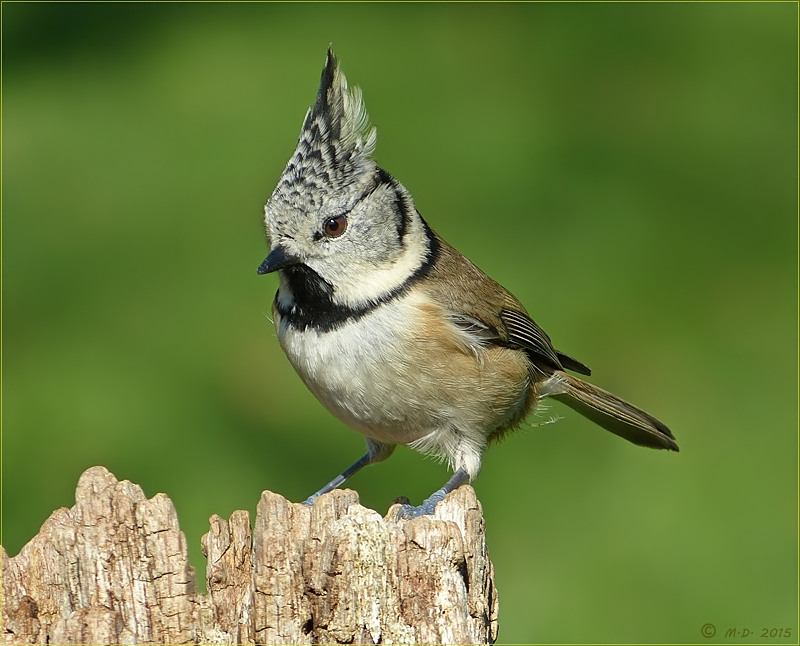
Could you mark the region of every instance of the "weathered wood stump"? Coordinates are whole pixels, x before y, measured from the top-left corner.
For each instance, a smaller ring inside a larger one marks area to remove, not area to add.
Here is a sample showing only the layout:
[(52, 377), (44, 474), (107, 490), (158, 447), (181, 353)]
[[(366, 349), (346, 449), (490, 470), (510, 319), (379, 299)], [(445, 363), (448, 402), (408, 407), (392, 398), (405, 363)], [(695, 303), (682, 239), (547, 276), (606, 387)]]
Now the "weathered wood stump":
[(209, 532), (201, 539), (207, 562), (207, 595), (197, 594), (194, 569), (189, 565), (186, 541), (179, 527), (174, 505), (164, 493), (147, 499), (138, 485), (118, 480), (103, 467), (93, 467), (80, 476), (73, 508), (56, 510), (33, 539), (12, 559), (0, 548), (3, 593), (2, 614), (3, 643), (96, 644), (131, 643), (485, 643), (496, 641), (498, 608), (492, 565), (487, 555), (482, 509), (471, 487), (462, 486), (437, 507), (435, 516), (397, 522), (395, 506), (385, 518), (359, 504), (356, 492), (342, 489), (321, 497), (309, 508), (265, 490), (258, 504), (254, 530), (247, 511), (235, 511), (228, 521), (213, 515)]

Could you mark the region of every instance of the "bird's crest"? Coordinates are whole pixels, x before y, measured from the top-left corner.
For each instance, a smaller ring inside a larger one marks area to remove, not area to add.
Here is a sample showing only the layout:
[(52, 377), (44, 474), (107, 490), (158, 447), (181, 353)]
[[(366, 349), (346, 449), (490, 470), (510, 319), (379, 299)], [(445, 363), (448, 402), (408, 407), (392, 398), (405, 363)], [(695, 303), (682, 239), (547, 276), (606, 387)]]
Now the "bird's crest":
[(350, 88), (333, 51), (329, 48), (315, 104), (307, 112), (295, 151), (288, 163), (275, 192), (285, 197), (296, 196), (301, 190), (312, 202), (333, 188), (351, 183), (350, 179), (375, 163), (370, 159), (377, 140), (376, 128), (370, 124), (360, 88)]
[[(374, 149), (376, 141), (376, 129), (369, 124), (369, 118), (363, 101), (362, 92), (358, 86), (350, 89), (333, 50), (329, 48), (325, 67), (323, 71), (315, 105), (306, 118), (302, 132), (311, 134), (312, 143), (317, 139), (327, 140), (330, 144), (337, 144), (340, 150), (370, 157)], [(319, 133), (313, 131), (315, 123), (320, 125)]]

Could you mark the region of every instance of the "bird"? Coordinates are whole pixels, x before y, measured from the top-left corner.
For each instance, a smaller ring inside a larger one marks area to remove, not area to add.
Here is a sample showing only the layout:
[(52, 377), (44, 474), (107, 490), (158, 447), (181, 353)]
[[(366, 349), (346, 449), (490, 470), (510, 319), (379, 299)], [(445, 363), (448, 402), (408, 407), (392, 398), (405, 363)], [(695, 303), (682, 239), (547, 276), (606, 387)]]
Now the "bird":
[(301, 380), (330, 413), (366, 438), (366, 453), (306, 500), (308, 504), (336, 488), (363, 467), (385, 460), (401, 444), (447, 462), (453, 476), (419, 505), (403, 504), (397, 518), (428, 516), (448, 493), (477, 477), (486, 446), (518, 427), (545, 397), (562, 402), (601, 427), (640, 446), (679, 451), (671, 429), (649, 413), (571, 373), (589, 377), (589, 367), (554, 347), (549, 336), (531, 317), (521, 302), (440, 237), (420, 214), (408, 189), (373, 160), (378, 131), (370, 122), (360, 87), (350, 87), (331, 46), (328, 51), (315, 102), (307, 111), (295, 149), (264, 208), (264, 223), (270, 249), (257, 274), (278, 273), (279, 285), (271, 309), (279, 343)]

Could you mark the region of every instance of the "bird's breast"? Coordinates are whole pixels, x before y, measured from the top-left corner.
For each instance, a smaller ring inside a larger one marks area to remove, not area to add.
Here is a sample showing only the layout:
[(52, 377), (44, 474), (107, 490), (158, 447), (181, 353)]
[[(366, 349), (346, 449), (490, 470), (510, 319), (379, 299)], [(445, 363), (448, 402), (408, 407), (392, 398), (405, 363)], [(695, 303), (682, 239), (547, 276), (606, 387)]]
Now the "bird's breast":
[(476, 339), (474, 344), (450, 323), (439, 306), (417, 293), (411, 293), (383, 304), (364, 315), (326, 331), (297, 327), (275, 313), (280, 342), (290, 361), (308, 388), (339, 419), (369, 437), (386, 443), (409, 444), (451, 429), (476, 436), (476, 441), (517, 420), (527, 408), (530, 398), (530, 378), (524, 353), (494, 346), (485, 347)]

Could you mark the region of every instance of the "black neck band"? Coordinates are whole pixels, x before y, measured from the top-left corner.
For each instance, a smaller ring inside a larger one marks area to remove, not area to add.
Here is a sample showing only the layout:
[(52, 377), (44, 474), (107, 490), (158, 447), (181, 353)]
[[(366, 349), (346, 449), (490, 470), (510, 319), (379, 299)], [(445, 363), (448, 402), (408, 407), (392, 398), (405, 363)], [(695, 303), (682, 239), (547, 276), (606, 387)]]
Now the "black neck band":
[(321, 277), (312, 269), (303, 264), (279, 270), (287, 281), (293, 297), (293, 304), (282, 304), (276, 292), (275, 306), (282, 320), (295, 329), (300, 330), (312, 329), (318, 332), (327, 332), (335, 329), (348, 322), (357, 320), (380, 306), (405, 294), (412, 285), (426, 276), (437, 259), (440, 249), (439, 243), (434, 233), (420, 217), (425, 231), (428, 245), (428, 252), (420, 265), (402, 284), (378, 298), (357, 306), (342, 305), (333, 301), (334, 287)]

